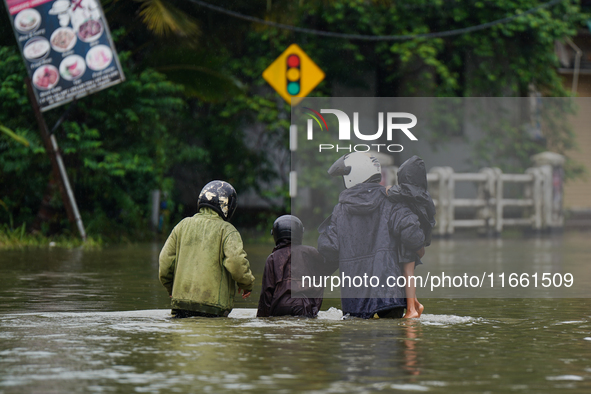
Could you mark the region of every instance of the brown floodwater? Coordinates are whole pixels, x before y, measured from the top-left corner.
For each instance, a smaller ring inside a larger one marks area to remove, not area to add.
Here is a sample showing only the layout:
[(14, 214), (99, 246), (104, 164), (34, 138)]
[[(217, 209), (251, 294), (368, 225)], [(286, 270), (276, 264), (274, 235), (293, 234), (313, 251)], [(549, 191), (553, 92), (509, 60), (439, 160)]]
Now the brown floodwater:
[[(512, 298), (508, 299), (423, 299), (426, 314), (416, 320), (342, 320), (339, 299), (326, 299), (318, 319), (286, 318), (255, 319), (263, 263), (270, 250), (270, 245), (246, 245), (258, 284), (250, 300), (237, 300), (230, 318), (170, 320), (169, 298), (157, 278), (160, 243), (128, 246), (111, 246), (98, 250), (35, 249), (0, 252), (0, 394), (65, 393), (202, 393), (250, 392), (297, 393), (446, 392), (591, 393), (591, 303), (589, 299)], [(506, 260), (526, 249), (542, 257), (559, 249), (573, 252), (565, 258), (579, 260), (583, 266), (591, 255), (591, 244), (585, 234), (567, 234), (559, 238), (437, 241), (429, 248), (424, 264), (441, 264), (440, 258), (461, 260), (468, 250), (479, 248), (499, 249)]]

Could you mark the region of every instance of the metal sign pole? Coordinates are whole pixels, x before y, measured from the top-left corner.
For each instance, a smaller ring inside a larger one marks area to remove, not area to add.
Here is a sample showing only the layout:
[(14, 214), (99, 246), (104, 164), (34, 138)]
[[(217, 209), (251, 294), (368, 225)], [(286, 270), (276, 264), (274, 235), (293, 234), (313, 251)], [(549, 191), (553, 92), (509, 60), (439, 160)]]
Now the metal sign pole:
[(50, 158), (54, 177), (58, 180), (59, 187), (62, 199), (70, 222), (75, 222), (81, 237), (85, 242), (86, 238), (86, 233), (77, 205), (73, 191), (72, 191), (65, 167), (54, 135), (50, 135), (48, 128), (40, 110), (29, 77), (26, 82), (28, 92), (32, 107), (38, 123), (41, 136), (48, 154)]

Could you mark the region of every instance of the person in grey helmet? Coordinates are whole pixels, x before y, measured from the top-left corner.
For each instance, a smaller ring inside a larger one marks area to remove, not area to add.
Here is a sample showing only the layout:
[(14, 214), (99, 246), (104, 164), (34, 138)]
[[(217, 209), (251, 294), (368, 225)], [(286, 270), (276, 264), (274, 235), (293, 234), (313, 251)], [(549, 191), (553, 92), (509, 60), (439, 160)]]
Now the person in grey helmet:
[(199, 195), (197, 215), (183, 219), (171, 232), (159, 256), (159, 278), (171, 298), (172, 314), (177, 318), (194, 316), (209, 317), (227, 316), (233, 308), (236, 285), (245, 298), (250, 295), (255, 279), (251, 272), (240, 234), (229, 221), (236, 210), (237, 196), (235, 189), (229, 183), (222, 181), (213, 181), (206, 184)]
[[(425, 236), (420, 226), (419, 218), (407, 205), (389, 200), (385, 186), (381, 186), (381, 167), (379, 161), (368, 153), (354, 152), (343, 156), (336, 161), (327, 172), (332, 176), (342, 176), (345, 188), (339, 195), (339, 202), (334, 208), (332, 214), (319, 228), (318, 251), (330, 262), (338, 262), (341, 278), (341, 298), (343, 313), (354, 317), (369, 318), (376, 317), (385, 318), (402, 318), (407, 304), (407, 292), (405, 287), (399, 287), (388, 278), (397, 278), (404, 275), (404, 265), (415, 261), (402, 261), (401, 256), (415, 256), (419, 258), (423, 256)], [(363, 282), (359, 287), (351, 278), (377, 278), (372, 282)], [(418, 313), (408, 313), (416, 304), (408, 299), (410, 308), (405, 317), (418, 317)], [(400, 253), (401, 248), (414, 253)]]
[(262, 286), (257, 313), (257, 317), (285, 316), (295, 316), (316, 317), (322, 304), (323, 288), (303, 287), (302, 276), (321, 273), (324, 265), (324, 259), (314, 247), (302, 245), (304, 227), (300, 219), (292, 215), (283, 215), (275, 220), (271, 231), (276, 245), (266, 262), (262, 280)]

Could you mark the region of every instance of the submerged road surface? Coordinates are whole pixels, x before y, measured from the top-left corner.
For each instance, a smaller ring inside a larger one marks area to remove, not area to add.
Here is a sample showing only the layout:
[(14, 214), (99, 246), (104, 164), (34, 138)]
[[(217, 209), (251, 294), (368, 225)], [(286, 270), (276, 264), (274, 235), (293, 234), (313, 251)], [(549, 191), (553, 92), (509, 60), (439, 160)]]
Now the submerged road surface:
[[(204, 318), (170, 319), (167, 294), (157, 281), (157, 260), (159, 245), (112, 246), (98, 251), (48, 249), (2, 252), (0, 260), (0, 394), (65, 393), (181, 393), (270, 392), (293, 393), (450, 392), (591, 393), (591, 300), (584, 299), (421, 299), (426, 308), (423, 318), (415, 320), (343, 320), (338, 299), (326, 299), (319, 319), (285, 318), (254, 318), (259, 288), (248, 301), (237, 300), (236, 307), (229, 318), (208, 319)], [(563, 258), (580, 259), (591, 256), (591, 247), (583, 235), (568, 235), (558, 240), (485, 240), (434, 242), (425, 259), (425, 266), (442, 256), (448, 261), (461, 260), (469, 247), (500, 248), (506, 259), (529, 247), (539, 260), (549, 256), (547, 264), (555, 264), (553, 249), (566, 246), (573, 253)], [(269, 246), (249, 246), (247, 250), (260, 287), (260, 274)]]

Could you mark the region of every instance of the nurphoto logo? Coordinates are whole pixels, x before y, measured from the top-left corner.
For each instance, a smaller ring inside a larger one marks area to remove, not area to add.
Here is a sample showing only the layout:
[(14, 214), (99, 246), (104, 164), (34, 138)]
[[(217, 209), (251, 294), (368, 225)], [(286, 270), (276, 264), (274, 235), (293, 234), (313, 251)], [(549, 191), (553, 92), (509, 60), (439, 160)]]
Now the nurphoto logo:
[[(339, 141), (344, 141), (351, 140), (351, 122), (349, 116), (343, 111), (335, 109), (320, 109), (320, 112), (310, 108), (304, 107), (309, 112), (308, 114), (311, 118), (307, 120), (307, 140), (313, 140), (314, 132), (314, 120), (319, 127), (321, 131), (329, 131), (326, 120), (321, 114), (332, 114), (336, 116), (339, 124), (338, 133), (338, 137)], [(386, 137), (387, 141), (392, 141), (395, 130), (400, 130), (412, 141), (418, 141), (417, 137), (409, 130), (417, 125), (417, 119), (415, 115), (405, 112), (387, 112), (385, 117), (386, 119)], [(379, 152), (383, 149), (393, 153), (400, 152), (405, 148), (400, 144), (381, 144), (376, 143), (372, 144), (341, 145), (335, 144), (319, 144), (319, 152), (334, 150), (338, 151), (361, 152), (366, 152), (372, 150), (372, 147)], [(353, 132), (356, 138), (363, 141), (376, 141), (382, 137), (384, 130), (384, 112), (378, 112), (378, 131), (372, 134), (365, 134), (360, 131), (359, 126), (359, 112), (353, 112)], [(394, 123), (402, 119), (407, 119), (411, 122), (401, 123)]]

